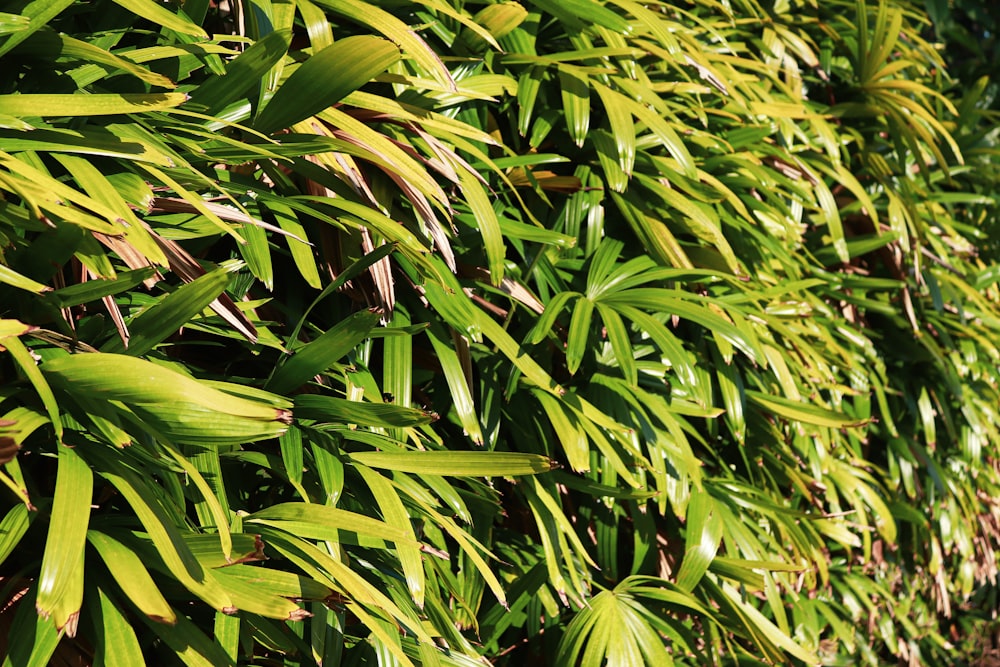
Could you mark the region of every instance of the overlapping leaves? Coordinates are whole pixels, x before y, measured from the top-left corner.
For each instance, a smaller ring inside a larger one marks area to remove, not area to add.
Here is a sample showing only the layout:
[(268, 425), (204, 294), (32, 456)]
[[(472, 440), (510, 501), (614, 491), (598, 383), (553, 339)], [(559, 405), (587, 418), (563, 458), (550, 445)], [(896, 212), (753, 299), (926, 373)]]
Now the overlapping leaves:
[(989, 446), (998, 439), (996, 271), (974, 257), (975, 223), (993, 211), (979, 88), (954, 101), (940, 90), (941, 64), (909, 7), (887, 2), (667, 5), (626, 0), (473, 4), (338, 2), (169, 7), (131, 0), (90, 6), (38, 1), (0, 16), (0, 346), (0, 452), (8, 495), (1, 548), (13, 618), (11, 657), (43, 663), (57, 648), (55, 626), (108, 662), (133, 663), (168, 650), (190, 665), (269, 661), (467, 664), (484, 654), (499, 662), (698, 664), (716, 660), (940, 659), (949, 649), (936, 620), (959, 610), (996, 571), (996, 472)]

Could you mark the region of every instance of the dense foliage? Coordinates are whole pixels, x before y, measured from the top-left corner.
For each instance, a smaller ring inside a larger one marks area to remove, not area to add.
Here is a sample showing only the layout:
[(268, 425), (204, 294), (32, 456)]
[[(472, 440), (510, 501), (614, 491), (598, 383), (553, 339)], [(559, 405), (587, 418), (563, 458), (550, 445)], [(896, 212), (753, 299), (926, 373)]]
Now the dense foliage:
[(997, 552), (1000, 540), (999, 266), (995, 249), (997, 171), (991, 85), (967, 59), (961, 86), (950, 79), (923, 4), (894, 1), (393, 0), (186, 0), (34, 0), (7, 3), (0, 15), (0, 443), (4, 491), (0, 523), (0, 646), (9, 664), (577, 665), (966, 664), (997, 652)]

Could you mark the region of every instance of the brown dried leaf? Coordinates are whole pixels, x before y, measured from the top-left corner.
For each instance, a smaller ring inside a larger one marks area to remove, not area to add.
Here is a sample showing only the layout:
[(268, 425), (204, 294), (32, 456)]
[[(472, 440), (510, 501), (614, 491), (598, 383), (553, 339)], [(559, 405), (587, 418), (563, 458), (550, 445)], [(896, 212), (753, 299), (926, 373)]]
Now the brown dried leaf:
[[(15, 439), (7, 436), (0, 436), (0, 465), (8, 463), (15, 458), (20, 448)], [(0, 425), (13, 425), (14, 422), (4, 422)]]

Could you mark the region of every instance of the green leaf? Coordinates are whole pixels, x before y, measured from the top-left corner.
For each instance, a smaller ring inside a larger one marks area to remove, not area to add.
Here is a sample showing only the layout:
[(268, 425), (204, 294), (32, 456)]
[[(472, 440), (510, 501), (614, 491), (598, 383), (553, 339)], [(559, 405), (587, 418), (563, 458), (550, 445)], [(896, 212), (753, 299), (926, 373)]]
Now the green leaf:
[(646, 214), (645, 207), (641, 207), (625, 199), (617, 193), (612, 192), (611, 196), (617, 207), (629, 224), (635, 234), (649, 253), (663, 265), (681, 268), (693, 268), (694, 265), (677, 239), (666, 224)]
[[(449, 88), (455, 87), (452, 77), (437, 53), (422, 39), (418, 36), (414, 29), (387, 11), (378, 7), (374, 4), (363, 0), (316, 0), (316, 4), (323, 6), (353, 22), (362, 24), (381, 34), (394, 44), (398, 45), (405, 55), (418, 65), (439, 84)], [(348, 60), (352, 62), (359, 59), (349, 57)]]
[[(10, 183), (14, 190), (26, 198), (36, 217), (44, 218), (44, 211), (81, 228), (114, 236), (123, 234), (122, 220), (115, 210), (50, 176), (44, 168), (38, 168), (27, 161), (13, 158), (0, 151), (0, 164), (10, 171), (13, 179)], [(85, 213), (83, 209), (89, 210), (101, 218)], [(4, 175), (0, 172), (0, 184)]]
[(531, 475), (547, 472), (555, 466), (551, 460), (541, 455), (500, 452), (422, 451), (400, 451), (396, 452), (357, 452), (347, 454), (350, 459), (368, 467), (418, 474), (432, 474), (450, 476), (508, 476)]
[[(382, 331), (403, 333), (403, 335), (388, 336), (383, 343), (383, 367), (382, 380), (383, 400), (402, 406), (412, 405), (413, 375), (413, 336), (404, 334), (412, 322), (404, 310), (396, 310), (388, 327)], [(405, 438), (407, 433), (402, 429), (393, 429), (390, 433), (391, 437), (398, 439)], [(370, 390), (366, 385), (365, 391), (371, 391), (373, 396), (378, 391), (373, 385)]]
[(175, 613), (157, 587), (137, 552), (105, 533), (97, 530), (88, 530), (87, 539), (105, 563), (119, 587), (128, 599), (145, 615), (158, 622), (173, 624), (176, 619)]
[(50, 360), (44, 364), (43, 374), (56, 386), (69, 392), (81, 392), (92, 400), (119, 401), (127, 405), (136, 418), (177, 443), (216, 445), (246, 442), (276, 437), (285, 431), (292, 418), (286, 401), (271, 394), (267, 403), (242, 397), (236, 388), (230, 393), (219, 391), (225, 384), (207, 385), (162, 366), (132, 357), (107, 353), (74, 354)]
[(250, 515), (243, 520), (247, 523), (262, 523), (305, 538), (338, 542), (344, 539), (352, 539), (349, 534), (381, 540), (411, 544), (414, 540), (411, 533), (378, 520), (359, 514), (323, 505), (308, 503), (290, 503), (278, 504)]
[(620, 168), (626, 174), (631, 174), (635, 162), (636, 146), (636, 134), (630, 109), (615, 96), (609, 88), (594, 80), (591, 85), (600, 98), (607, 116), (611, 134), (615, 141), (617, 150), (617, 156)]
[(25, 30), (30, 26), (31, 21), (31, 17), (18, 14), (0, 13), (0, 36)]
[[(271, 581), (287, 573), (281, 572), (274, 577), (266, 576), (267, 570), (237, 565), (231, 567), (221, 568), (215, 573), (215, 577), (226, 590), (236, 607), (243, 612), (284, 621), (299, 621), (309, 616), (308, 612), (292, 601), (276, 594)], [(262, 575), (258, 577), (234, 575), (234, 568), (260, 571)]]
[[(197, 490), (202, 499), (196, 502), (196, 510), (203, 525), (214, 528), (218, 533), (220, 550), (227, 563), (230, 559), (233, 547), (232, 537), (229, 530), (230, 512), (227, 504), (223, 506), (226, 495), (221, 479), (222, 475), (217, 450), (205, 448), (202, 452), (193, 453), (189, 459), (165, 443), (160, 443), (160, 447), (171, 456)], [(215, 484), (211, 487), (205, 477), (210, 477)], [(205, 470), (205, 476), (200, 470)]]
[(50, 422), (54, 428), (57, 441), (61, 442), (63, 434), (63, 428), (58, 404), (48, 382), (29, 351), (16, 336), (8, 336), (0, 341), (0, 347), (5, 347), (14, 360), (24, 373), (35, 389), (41, 400)]
[(189, 97), (183, 93), (135, 93), (133, 94), (14, 94), (0, 95), (0, 114), (16, 117), (95, 116), (115, 115), (172, 109), (184, 103)]
[(173, 89), (177, 86), (167, 77), (153, 72), (135, 63), (89, 43), (71, 37), (65, 34), (59, 34), (62, 41), (61, 56), (72, 57), (123, 71), (153, 86)]
[(225, 590), (197, 560), (185, 543), (178, 528), (163, 506), (150, 482), (121, 462), (118, 451), (106, 452), (99, 447), (89, 447), (86, 455), (87, 459), (94, 464), (102, 476), (114, 486), (130, 506), (146, 530), (156, 550), (170, 574), (193, 594), (215, 609), (229, 613), (235, 611), (231, 600)]
[[(33, 0), (23, 7), (20, 11), (21, 20), (17, 21), (20, 29), (16, 30), (0, 46), (0, 57), (5, 55), (33, 34), (44, 27), (64, 10), (74, 3), (74, 0)], [(27, 26), (23, 25), (23, 17), (29, 18)]]
[(558, 73), (564, 112), (570, 136), (578, 146), (582, 147), (587, 137), (590, 123), (590, 89), (589, 80), (586, 74), (579, 70), (563, 66), (559, 68)]
[(597, 308), (613, 352), (622, 374), (626, 381), (632, 386), (636, 386), (638, 382), (638, 371), (635, 361), (634, 352), (627, 327), (618, 313), (611, 309), (598, 303)]
[(129, 324), (129, 337), (127, 349), (119, 338), (113, 338), (102, 350), (111, 353), (122, 352), (124, 347), (129, 355), (138, 357), (154, 349), (156, 345), (169, 337), (204, 309), (221, 294), (229, 282), (232, 272), (240, 267), (236, 264), (216, 269), (178, 288), (133, 319)]
[(994, 264), (981, 271), (973, 278), (972, 283), (973, 287), (978, 290), (983, 290), (997, 283), (1000, 279), (1000, 264)]
[(794, 401), (781, 397), (768, 395), (752, 390), (746, 390), (745, 394), (753, 402), (765, 409), (785, 418), (808, 424), (831, 428), (848, 428), (861, 426), (870, 422), (866, 419), (859, 420), (838, 412), (806, 403)]
[(458, 171), (459, 185), (474, 216), (480, 232), (486, 254), (490, 277), (490, 282), (495, 286), (500, 285), (504, 274), (505, 244), (498, 218), (487, 193), (485, 184), (481, 183), (478, 174), (474, 174), (460, 167)]
[(189, 549), (196, 559), (206, 568), (215, 569), (229, 566), (235, 563), (245, 563), (266, 560), (263, 550), (264, 546), (257, 535), (242, 533), (230, 533), (232, 545), (229, 554), (223, 548), (222, 536), (218, 533), (208, 532), (206, 533), (184, 533), (183, 538)]
[(363, 577), (333, 557), (327, 552), (289, 533), (272, 529), (261, 524), (263, 537), (276, 550), (318, 581), (330, 581), (348, 598), (359, 605), (356, 613), (368, 615), (363, 611), (364, 607), (373, 608), (384, 612), (414, 633), (416, 637), (424, 641), (432, 641), (429, 636), (416, 619), (408, 616), (387, 596)]
[(38, 582), (38, 597), (36, 603), (39, 613), (46, 617), (51, 616), (56, 628), (61, 630), (68, 625), (67, 631), (71, 636), (75, 634), (84, 591), (84, 551), (93, 495), (93, 475), (87, 463), (70, 447), (58, 446), (58, 469), (49, 527)]
[(452, 519), (441, 514), (429, 506), (424, 506), (424, 512), (452, 538), (482, 577), (500, 604), (506, 607), (507, 601), (503, 586), (495, 574), (491, 570), (480, 552), (490, 553), (482, 545), (465, 531), (460, 528)]
[(23, 290), (39, 294), (51, 291), (52, 288), (22, 275), (6, 266), (0, 264), (0, 282), (14, 287)]
[(655, 111), (640, 103), (624, 96), (615, 98), (628, 108), (638, 121), (645, 125), (652, 133), (658, 142), (662, 144), (681, 167), (681, 173), (690, 178), (697, 178), (697, 168), (691, 155), (686, 146), (672, 125)]
[(621, 168), (619, 156), (613, 136), (601, 128), (588, 133), (597, 153), (599, 162), (604, 172), (605, 177), (611, 190), (615, 192), (623, 192), (627, 190), (629, 183), (629, 175)]
[(723, 535), (723, 519), (715, 508), (715, 502), (711, 495), (704, 493), (693, 494), (688, 505), (684, 557), (676, 578), (677, 586), (687, 592), (692, 592), (705, 573), (717, 554)]
[(751, 604), (744, 601), (736, 590), (727, 585), (723, 585), (722, 590), (731, 602), (745, 615), (756, 631), (760, 633), (771, 643), (809, 665), (821, 664), (816, 655), (805, 649), (784, 633)]
[(221, 647), (211, 639), (193, 622), (181, 614), (176, 614), (177, 622), (173, 625), (163, 624), (144, 618), (148, 628), (161, 639), (164, 647), (160, 649), (166, 653), (167, 649), (174, 652), (177, 658), (189, 667), (236, 667), (236, 662), (230, 659)]
[(239, 235), (244, 239), (245, 243), (238, 246), (239, 252), (246, 264), (252, 275), (258, 279), (269, 292), (274, 290), (274, 276), (271, 252), (267, 231), (257, 223), (245, 223), (239, 227)]
[(235, 664), (238, 657), (241, 620), (238, 616), (231, 616), (216, 611), (213, 635), (216, 643), (223, 648), (229, 660)]
[(362, 273), (395, 250), (395, 246), (391, 244), (385, 244), (366, 254), (358, 260), (354, 262), (337, 276), (335, 280), (324, 288), (320, 294), (315, 298), (305, 310), (297, 323), (288, 339), (290, 341), (298, 340), (299, 334), (305, 324), (310, 313), (315, 309), (318, 304), (343, 287), (346, 283)]
[[(445, 340), (439, 327), (430, 327), (426, 331), (449, 387), (454, 407), (465, 434), (477, 445), (483, 446), (484, 440), (477, 410), (463, 365), (456, 350)], [(453, 333), (452, 342), (457, 346), (463, 346), (468, 349), (467, 342)]]
[(712, 208), (692, 201), (678, 191), (669, 188), (655, 187), (654, 192), (660, 197), (672, 208), (679, 212), (684, 217), (688, 227), (696, 236), (709, 243), (722, 255), (730, 271), (736, 275), (742, 275), (744, 272), (730, 244), (723, 234), (717, 214)]
[(549, 13), (570, 25), (581, 27), (592, 24), (602, 26), (615, 33), (627, 33), (630, 29), (627, 20), (602, 4), (591, 0), (531, 0), (531, 4)]
[[(166, 156), (158, 151), (150, 144), (135, 138), (124, 140), (114, 135), (82, 130), (48, 129), (32, 129), (30, 133), (5, 129), (0, 130), (0, 141), (9, 152), (28, 150), (49, 151), (59, 153), (74, 153), (86, 155), (99, 155), (149, 161), (166, 166), (169, 162)], [(148, 192), (148, 185), (134, 174), (108, 174), (107, 180), (124, 189), (129, 188), (143, 193)], [(127, 198), (130, 202), (138, 205), (138, 197), (132, 196)]]
[[(267, 133), (286, 128), (317, 113), (339, 101), (348, 94), (364, 85), (399, 59), (399, 51), (391, 42), (371, 36), (357, 35), (341, 39), (311, 57), (290, 75), (258, 115), (253, 124), (256, 130)], [(4, 107), (0, 104), (0, 114)]]
[(27, 504), (20, 503), (13, 506), (0, 522), (0, 564), (1, 566), (14, 551), (26, 532), (34, 515), (30, 515)]
[(816, 179), (815, 190), (822, 217), (827, 226), (833, 241), (833, 247), (839, 260), (846, 263), (851, 257), (844, 231), (843, 224), (836, 201), (832, 192), (821, 179)]
[(284, 57), (288, 50), (291, 40), (291, 34), (283, 31), (274, 31), (257, 41), (226, 65), (226, 74), (208, 79), (191, 93), (191, 102), (206, 106), (212, 112), (220, 112), (232, 103), (240, 99), (260, 83), (261, 78)]
[(314, 419), (323, 423), (355, 424), (361, 426), (392, 427), (406, 427), (429, 423), (436, 419), (436, 415), (425, 411), (388, 404), (362, 402), (334, 397), (317, 395), (297, 395), (295, 399), (295, 413), (299, 419)]
[(35, 588), (31, 587), (20, 600), (7, 635), (7, 652), (2, 667), (46, 667), (52, 664), (51, 659), (64, 633), (57, 630), (51, 620), (37, 613), (35, 609)]
[(391, 482), (379, 474), (364, 466), (355, 466), (374, 496), (385, 522), (389, 525), (400, 529), (415, 545), (396, 542), (396, 552), (406, 580), (407, 589), (418, 607), (423, 608), (426, 590), (424, 567), (420, 547), (416, 545), (417, 539), (410, 516)]
[(152, 0), (112, 0), (117, 4), (140, 17), (177, 32), (207, 39), (208, 35), (198, 26), (185, 16), (176, 14), (170, 11), (162, 5), (158, 4)]
[(746, 439), (745, 403), (746, 399), (741, 377), (735, 364), (727, 363), (716, 355), (716, 378), (725, 408), (725, 419), (738, 444), (743, 445)]
[(241, 580), (259, 587), (274, 595), (297, 600), (325, 600), (333, 596), (334, 592), (329, 587), (309, 578), (281, 570), (247, 565), (231, 565), (219, 570), (225, 577)]
[(594, 300), (584, 297), (577, 300), (571, 319), (567, 340), (566, 353), (567, 370), (572, 376), (578, 370), (588, 347), (594, 307)]
[(575, 413), (554, 396), (542, 391), (535, 391), (534, 394), (552, 425), (552, 429), (561, 444), (570, 468), (577, 472), (585, 472), (590, 470), (590, 442), (587, 436), (587, 432), (580, 423), (579, 419)]
[(114, 279), (97, 279), (75, 284), (50, 292), (46, 296), (51, 299), (61, 308), (76, 306), (98, 300), (104, 297), (118, 294), (129, 291), (154, 275), (154, 271), (151, 267), (132, 271), (121, 271)]
[[(464, 29), (459, 35), (458, 42), (471, 51), (478, 52), (485, 49), (487, 42), (495, 48), (500, 49), (495, 39), (500, 39), (519, 26), (526, 19), (528, 12), (524, 7), (515, 2), (502, 2), (489, 5), (477, 12), (473, 19), (463, 21)], [(440, 2), (442, 12), (446, 5)], [(434, 3), (435, 9), (439, 7), (438, 3)]]
[[(274, 216), (280, 228), (289, 234), (285, 239), (297, 269), (302, 277), (310, 287), (318, 290), (321, 286), (319, 271), (311, 247), (303, 240), (307, 238), (306, 231), (292, 209), (278, 202), (270, 200), (264, 203), (264, 207)], [(394, 246), (388, 245), (384, 248), (390, 248)]]
[(108, 667), (144, 667), (146, 663), (138, 640), (131, 624), (114, 600), (109, 597), (103, 588), (97, 588), (98, 600), (97, 606), (91, 603), (91, 609), (95, 611), (94, 624), (99, 633), (94, 659), (94, 665)]
[(302, 431), (293, 424), (278, 440), (285, 469), (290, 481), (295, 485), (301, 485), (303, 470), (303, 456), (304, 450), (303, 446)]
[(517, 94), (518, 108), (518, 130), (521, 136), (527, 136), (531, 127), (539, 92), (546, 73), (545, 67), (535, 65), (519, 78)]
[(615, 665), (659, 665), (670, 667), (675, 664), (660, 635), (647, 618), (652, 614), (618, 586), (614, 591), (602, 591), (591, 600), (589, 608), (582, 610), (570, 623), (560, 644), (559, 652), (567, 656), (574, 664), (581, 660), (584, 665), (610, 664)]
[[(323, 373), (357, 346), (377, 324), (382, 314), (374, 310), (365, 310), (356, 313), (346, 318), (314, 340), (294, 352), (292, 356), (279, 366), (267, 385), (268, 389), (280, 393), (287, 393), (299, 387), (311, 378)], [(295, 341), (289, 341), (290, 346)]]

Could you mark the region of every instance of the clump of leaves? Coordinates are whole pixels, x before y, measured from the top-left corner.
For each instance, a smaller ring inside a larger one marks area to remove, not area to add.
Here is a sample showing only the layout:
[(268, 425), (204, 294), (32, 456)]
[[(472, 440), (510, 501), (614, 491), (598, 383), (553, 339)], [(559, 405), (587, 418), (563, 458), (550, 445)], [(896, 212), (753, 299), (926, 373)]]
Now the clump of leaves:
[(452, 3), (315, 2), (158, 5), (144, 1), (24, 3), (0, 15), (0, 478), (8, 490), (0, 532), (6, 652), (12, 664), (182, 662), (189, 664), (307, 663), (556, 664), (862, 663), (955, 661), (985, 650), (964, 639), (987, 633), (989, 620), (974, 610), (996, 580), (998, 415), (997, 277), (979, 225), (994, 214), (990, 115), (981, 109), (986, 83), (956, 92), (914, 6), (893, 2), (669, 4), (606, 0)]

